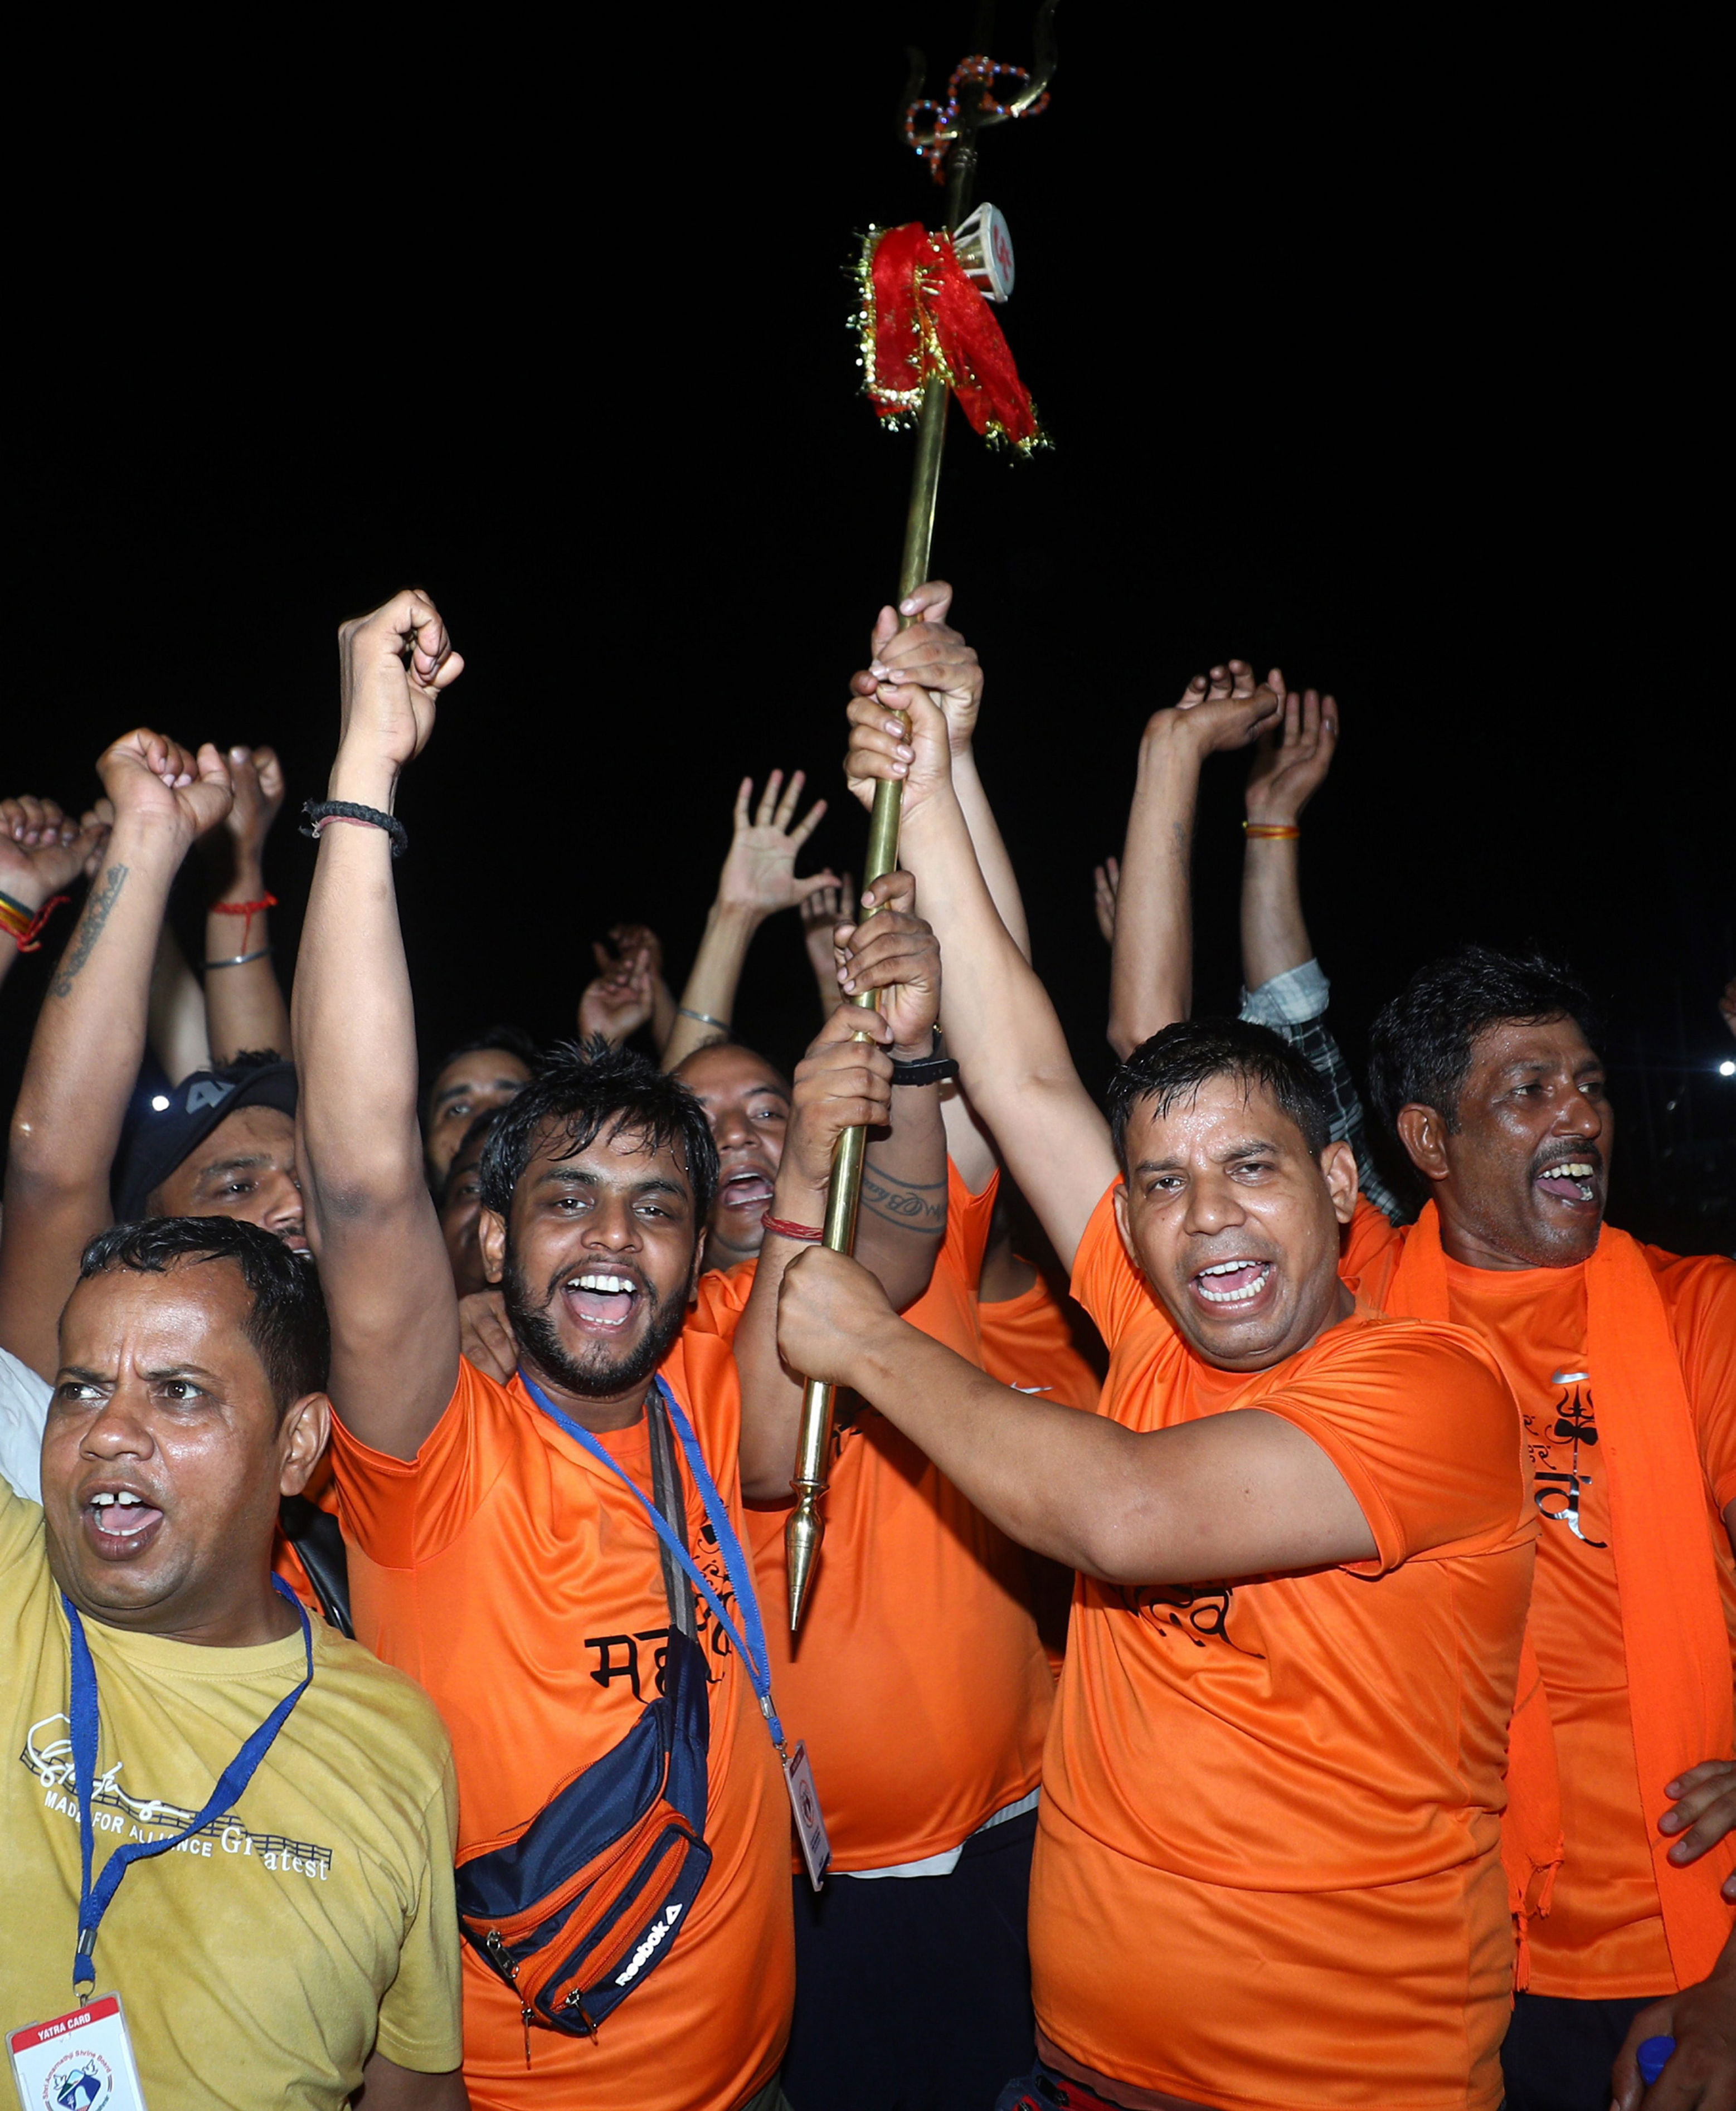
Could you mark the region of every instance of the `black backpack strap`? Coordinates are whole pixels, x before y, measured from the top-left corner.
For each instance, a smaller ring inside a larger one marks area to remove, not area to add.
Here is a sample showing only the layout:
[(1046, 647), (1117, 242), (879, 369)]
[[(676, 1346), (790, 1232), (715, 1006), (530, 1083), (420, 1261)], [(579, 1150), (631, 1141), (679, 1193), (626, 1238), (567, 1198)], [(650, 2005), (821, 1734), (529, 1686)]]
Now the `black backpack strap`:
[[(646, 1407), (652, 1469), (653, 1499), (661, 1514), (685, 1546), (688, 1538), (684, 1486), (674, 1438), (661, 1395), (654, 1391)], [(698, 1624), (691, 1584), (670, 1549), (659, 1538), (658, 1546), (665, 1589), (673, 1629), (693, 1641), (698, 1638)]]
[(325, 1619), (344, 1636), (353, 1638), (354, 1630), (350, 1613), (347, 1555), (338, 1519), (302, 1496), (284, 1497), (279, 1506), (279, 1528), (297, 1554), (313, 1588)]

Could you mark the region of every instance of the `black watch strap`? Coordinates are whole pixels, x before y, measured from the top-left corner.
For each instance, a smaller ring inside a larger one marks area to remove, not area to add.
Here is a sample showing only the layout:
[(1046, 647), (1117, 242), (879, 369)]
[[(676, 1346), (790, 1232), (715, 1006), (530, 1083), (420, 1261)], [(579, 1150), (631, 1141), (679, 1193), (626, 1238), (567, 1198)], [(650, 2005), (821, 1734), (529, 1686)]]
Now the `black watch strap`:
[(923, 1087), (938, 1085), (959, 1077), (958, 1062), (943, 1055), (941, 1033), (937, 1027), (934, 1033), (931, 1056), (910, 1062), (894, 1060), (891, 1083), (895, 1087)]

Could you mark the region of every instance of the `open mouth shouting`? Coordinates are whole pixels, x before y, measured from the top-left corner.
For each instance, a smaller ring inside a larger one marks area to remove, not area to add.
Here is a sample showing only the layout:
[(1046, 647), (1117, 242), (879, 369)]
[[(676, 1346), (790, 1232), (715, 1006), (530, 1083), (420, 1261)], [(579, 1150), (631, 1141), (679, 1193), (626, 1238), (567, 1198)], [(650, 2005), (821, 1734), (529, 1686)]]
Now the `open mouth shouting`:
[(1601, 1207), (1602, 1163), (1599, 1156), (1582, 1151), (1579, 1155), (1558, 1159), (1534, 1173), (1534, 1187), (1553, 1203), (1575, 1211), (1594, 1210)]
[(728, 1175), (720, 1183), (718, 1192), (718, 1206), (725, 1210), (738, 1210), (758, 1218), (771, 1205), (775, 1183), (768, 1174), (757, 1168), (743, 1168)]
[(96, 1488), (86, 1495), (80, 1513), (88, 1544), (102, 1561), (116, 1562), (134, 1558), (152, 1543), (163, 1522), (163, 1513), (136, 1490), (112, 1482)]
[(1277, 1277), (1276, 1261), (1266, 1257), (1247, 1256), (1218, 1260), (1202, 1268), (1188, 1278), (1190, 1294), (1211, 1311), (1236, 1317), (1264, 1310), (1273, 1293)]
[(616, 1336), (625, 1330), (647, 1292), (636, 1274), (616, 1270), (588, 1269), (566, 1276), (561, 1284), (561, 1293), (567, 1310), (582, 1333), (601, 1337)]

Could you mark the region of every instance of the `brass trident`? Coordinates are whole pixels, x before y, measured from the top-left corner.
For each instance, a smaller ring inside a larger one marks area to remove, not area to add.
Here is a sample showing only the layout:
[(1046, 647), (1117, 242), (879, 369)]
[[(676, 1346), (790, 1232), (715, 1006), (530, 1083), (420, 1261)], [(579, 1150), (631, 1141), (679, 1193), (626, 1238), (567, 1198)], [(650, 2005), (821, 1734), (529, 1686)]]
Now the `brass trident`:
[[(976, 54), (963, 61), (952, 78), (952, 100), (943, 108), (921, 100), (926, 62), (912, 49), (912, 70), (900, 109), (899, 134), (928, 159), (937, 179), (947, 183), (946, 228), (956, 231), (970, 210), (981, 129), (1041, 107), (1057, 64), (1051, 22), (1058, 0), (1042, 0), (1034, 23), (1033, 69), (1020, 93), (1002, 105), (991, 93), (996, 70), (986, 55), (993, 6), (979, 7)], [(798, 1628), (825, 1532), (816, 1502), (826, 1487), (835, 1394), (832, 1384), (810, 1378), (805, 1387), (793, 1487), (798, 1500), (785, 1532), (792, 1632)], [(938, 376), (925, 386), (917, 421), (916, 447), (897, 597), (901, 605), (928, 576), (949, 390)], [(866, 1128), (846, 1129), (834, 1147), (823, 1243), (833, 1251), (853, 1252), (866, 1137)], [(876, 785), (863, 870), (865, 889), (897, 869), (902, 789), (899, 782), (882, 779)], [(877, 992), (862, 992), (849, 1001), (865, 1008), (877, 1008)], [(917, 112), (933, 111), (926, 129), (916, 124)]]

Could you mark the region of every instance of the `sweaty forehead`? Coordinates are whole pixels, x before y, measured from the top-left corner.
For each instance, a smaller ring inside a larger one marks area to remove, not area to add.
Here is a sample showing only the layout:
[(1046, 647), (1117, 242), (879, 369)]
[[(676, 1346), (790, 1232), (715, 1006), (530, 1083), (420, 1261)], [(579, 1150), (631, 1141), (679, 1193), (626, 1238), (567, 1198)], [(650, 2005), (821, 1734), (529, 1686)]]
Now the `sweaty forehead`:
[(451, 1060), (437, 1074), (430, 1096), (437, 1112), (453, 1095), (497, 1091), (516, 1092), (529, 1080), (529, 1069), (520, 1058), (507, 1050), (481, 1050)]
[(784, 1102), (788, 1100), (788, 1087), (775, 1067), (749, 1049), (733, 1046), (702, 1050), (686, 1060), (679, 1068), (679, 1080), (704, 1104), (737, 1099), (752, 1092), (770, 1092)]
[(287, 1163), (293, 1155), (296, 1128), (291, 1117), (278, 1108), (254, 1105), (243, 1107), (219, 1123), (179, 1170), (198, 1170), (241, 1155), (268, 1156), (279, 1163)]
[(62, 1363), (98, 1370), (113, 1370), (122, 1362), (159, 1368), (195, 1363), (210, 1370), (265, 1376), (256, 1351), (244, 1330), (252, 1301), (238, 1264), (226, 1258), (197, 1259), (190, 1256), (175, 1260), (159, 1273), (114, 1267), (78, 1282), (64, 1310), (59, 1329)]
[(652, 1144), (643, 1132), (627, 1128), (606, 1128), (581, 1151), (573, 1151), (571, 1136), (564, 1123), (552, 1119), (542, 1125), (519, 1183), (520, 1192), (552, 1173), (588, 1175), (611, 1185), (634, 1184), (653, 1178), (675, 1181), (690, 1196), (692, 1190), (684, 1155), (678, 1148)]
[(1270, 1092), (1256, 1081), (1229, 1075), (1206, 1078), (1195, 1090), (1182, 1092), (1161, 1113), (1157, 1096), (1141, 1099), (1129, 1110), (1125, 1152), (1129, 1164), (1185, 1160), (1196, 1156), (1216, 1159), (1252, 1146), (1284, 1151), (1307, 1151), (1301, 1130)]
[(1577, 1021), (1570, 1017), (1559, 1016), (1539, 1021), (1504, 1020), (1483, 1028), (1473, 1041), (1470, 1069), (1473, 1078), (1492, 1081), (1511, 1069), (1537, 1069), (1575, 1073), (1599, 1061)]

